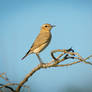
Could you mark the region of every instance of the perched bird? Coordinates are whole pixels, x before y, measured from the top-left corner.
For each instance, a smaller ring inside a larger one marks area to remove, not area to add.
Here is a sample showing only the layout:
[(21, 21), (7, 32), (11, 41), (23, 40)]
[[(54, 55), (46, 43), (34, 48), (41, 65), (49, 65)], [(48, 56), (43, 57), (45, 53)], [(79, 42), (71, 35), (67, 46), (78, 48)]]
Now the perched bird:
[[(34, 53), (39, 57), (37, 58), (41, 58), (39, 56), (39, 53), (47, 47), (50, 42), (51, 38), (51, 32), (50, 32), (53, 27), (55, 27), (55, 25), (47, 24), (43, 24), (42, 26), (39, 34), (32, 45), (30, 49), (22, 59), (22, 60), (27, 56), (30, 54)], [(40, 63), (42, 63), (41, 60)]]

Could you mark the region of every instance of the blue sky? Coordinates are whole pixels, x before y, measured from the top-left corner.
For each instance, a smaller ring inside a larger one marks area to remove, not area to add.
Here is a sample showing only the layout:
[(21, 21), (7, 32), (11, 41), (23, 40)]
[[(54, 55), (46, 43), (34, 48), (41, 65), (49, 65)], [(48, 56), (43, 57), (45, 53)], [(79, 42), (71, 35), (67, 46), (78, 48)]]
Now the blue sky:
[[(41, 25), (45, 23), (48, 23), (56, 25), (56, 28), (53, 28), (51, 32), (52, 32), (52, 40), (50, 44), (44, 51), (40, 53), (40, 55), (44, 62), (47, 62), (51, 60), (50, 52), (55, 49), (67, 49), (71, 47), (72, 46), (75, 51), (80, 53), (80, 55), (84, 57), (89, 56), (92, 52), (92, 41), (91, 43), (92, 35), (92, 1), (90, 0), (37, 0), (0, 0), (0, 43), (1, 41), (0, 48), (0, 72), (6, 72), (12, 83), (13, 82), (19, 82), (24, 78), (26, 74), (30, 72), (39, 62), (37, 58), (33, 53), (33, 55), (29, 55), (24, 61), (21, 61), (21, 59), (25, 54), (28, 51), (40, 30)], [(92, 81), (92, 66), (81, 63), (82, 64), (77, 64), (72, 66), (66, 67), (55, 68), (43, 69), (35, 73), (32, 77), (32, 78), (25, 84), (30, 86), (32, 92), (38, 92), (36, 91), (43, 92), (51, 92), (51, 91), (55, 92), (59, 92), (63, 91), (64, 92), (68, 92), (74, 90), (79, 90), (78, 92), (81, 90), (81, 92), (85, 90), (88, 90), (84, 92), (92, 92), (92, 87), (91, 89)], [(0, 79), (2, 83), (6, 83), (6, 82)]]

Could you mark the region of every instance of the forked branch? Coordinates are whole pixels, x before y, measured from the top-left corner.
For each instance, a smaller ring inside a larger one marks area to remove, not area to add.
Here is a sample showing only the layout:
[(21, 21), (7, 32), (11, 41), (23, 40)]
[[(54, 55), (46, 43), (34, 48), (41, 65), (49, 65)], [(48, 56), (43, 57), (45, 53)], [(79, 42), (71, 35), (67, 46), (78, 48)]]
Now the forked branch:
[[(0, 88), (7, 87), (9, 87), (9, 85), (17, 85), (19, 86), (15, 89), (17, 90), (10, 89), (14, 92), (20, 92), (20, 90), (22, 87), (26, 87), (24, 85), (33, 74), (39, 70), (44, 68), (55, 67), (61, 67), (68, 66), (82, 62), (86, 64), (88, 64), (92, 65), (92, 63), (87, 61), (88, 59), (92, 57), (92, 55), (88, 56), (89, 57), (84, 58), (79, 55), (79, 53), (75, 52), (74, 51), (71, 47), (70, 49), (66, 50), (68, 49), (63, 49), (53, 50), (51, 53), (52, 61), (51, 61), (47, 63), (41, 63), (35, 67), (32, 71), (27, 74), (23, 80), (19, 83), (18, 84), (14, 83), (4, 85), (3, 84)], [(65, 64), (62, 64), (62, 62), (65, 62), (67, 60), (70, 59), (77, 60), (74, 62), (69, 63)], [(57, 57), (56, 58), (54, 54), (58, 52), (61, 52), (61, 54)]]
[[(24, 79), (24, 80), (21, 81), (16, 89), (16, 92), (19, 92), (24, 83), (26, 83), (31, 76), (37, 71), (43, 68), (56, 67), (61, 67), (68, 66), (79, 63), (80, 62), (84, 62), (86, 64), (91, 64), (92, 66), (92, 63), (87, 61), (88, 59), (92, 57), (92, 55), (87, 57), (88, 58), (82, 58), (78, 53), (74, 52), (75, 51), (71, 48), (67, 50), (66, 49), (62, 49), (54, 50), (51, 52), (51, 57), (54, 59), (48, 63), (42, 64), (37, 65), (30, 73), (28, 73)], [(76, 62), (74, 62), (66, 64), (60, 64), (60, 63), (65, 61), (67, 59), (76, 59)], [(61, 54), (57, 57), (53, 56), (55, 55), (53, 54), (57, 52), (61, 52)]]

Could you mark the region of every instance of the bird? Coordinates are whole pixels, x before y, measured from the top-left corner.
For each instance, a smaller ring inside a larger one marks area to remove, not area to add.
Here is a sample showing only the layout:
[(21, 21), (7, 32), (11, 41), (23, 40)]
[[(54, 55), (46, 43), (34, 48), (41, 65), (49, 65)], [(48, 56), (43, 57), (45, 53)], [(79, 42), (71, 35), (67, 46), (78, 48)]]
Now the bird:
[(54, 27), (56, 27), (56, 25), (47, 24), (43, 24), (41, 27), (40, 32), (34, 41), (30, 49), (29, 50), (22, 59), (22, 60), (30, 54), (34, 54), (33, 53), (37, 55), (38, 59), (40, 59), (40, 63), (42, 63), (42, 62), (39, 56), (39, 53), (45, 49), (49, 44), (51, 40), (52, 36), (51, 33), (51, 29)]

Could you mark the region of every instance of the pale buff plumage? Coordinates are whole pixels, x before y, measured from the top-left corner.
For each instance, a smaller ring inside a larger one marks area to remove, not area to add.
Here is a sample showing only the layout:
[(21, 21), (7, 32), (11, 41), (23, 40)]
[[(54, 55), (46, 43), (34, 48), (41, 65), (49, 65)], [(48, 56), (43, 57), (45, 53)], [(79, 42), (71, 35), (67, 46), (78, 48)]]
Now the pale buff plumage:
[(51, 38), (51, 32), (50, 32), (53, 26), (54, 27), (56, 26), (49, 24), (43, 24), (40, 31), (39, 35), (38, 35), (30, 49), (22, 59), (23, 60), (27, 55), (28, 57), (28, 55), (33, 53), (38, 54), (47, 47), (50, 42)]

